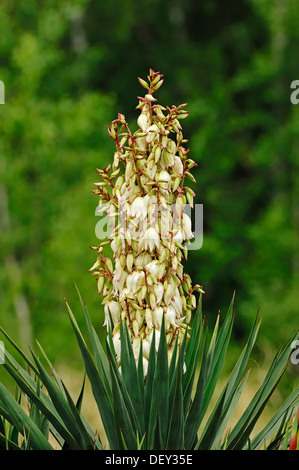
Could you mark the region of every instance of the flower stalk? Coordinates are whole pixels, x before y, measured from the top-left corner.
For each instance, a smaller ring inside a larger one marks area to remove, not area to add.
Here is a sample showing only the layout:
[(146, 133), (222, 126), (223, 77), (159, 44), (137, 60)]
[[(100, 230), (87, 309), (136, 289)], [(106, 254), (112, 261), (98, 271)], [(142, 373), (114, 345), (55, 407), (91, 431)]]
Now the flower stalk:
[(163, 83), (163, 75), (150, 69), (147, 82), (139, 77), (139, 82), (146, 90), (145, 97), (139, 97), (138, 109), (140, 114), (137, 120), (138, 128), (136, 132), (132, 133), (123, 114), (118, 114), (118, 118), (113, 121), (108, 131), (116, 147), (112, 164), (102, 170), (97, 170), (102, 181), (95, 183), (96, 188), (93, 192), (100, 197), (99, 211), (106, 213), (113, 230), (108, 241), (113, 252), (113, 261), (103, 255), (103, 248), (107, 241), (102, 242), (96, 248), (98, 255), (96, 262), (90, 270), (96, 276), (98, 289), (103, 299), (105, 318), (104, 325), (112, 329), (113, 342), (119, 367), (121, 367), (120, 356), (120, 322), (126, 322), (129, 332), (135, 359), (137, 364), (142, 343), (144, 376), (146, 376), (151, 342), (155, 331), (156, 350), (158, 350), (162, 321), (164, 316), (169, 363), (176, 340), (180, 346), (191, 319), (192, 312), (196, 307), (195, 291), (204, 293), (200, 285), (193, 285), (190, 276), (183, 271), (183, 258), (187, 259), (187, 244), (193, 237), (190, 218), (184, 211), (187, 205), (193, 206), (195, 193), (186, 185), (186, 179), (196, 181), (190, 171), (196, 164), (188, 155), (180, 121), (188, 116), (185, 103), (179, 106), (165, 107), (158, 104), (154, 94)]

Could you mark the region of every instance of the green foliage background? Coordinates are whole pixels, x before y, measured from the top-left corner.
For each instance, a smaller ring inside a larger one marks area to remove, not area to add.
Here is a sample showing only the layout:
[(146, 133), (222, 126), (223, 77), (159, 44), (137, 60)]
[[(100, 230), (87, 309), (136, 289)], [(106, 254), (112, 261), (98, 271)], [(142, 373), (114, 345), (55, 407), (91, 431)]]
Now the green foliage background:
[(204, 312), (213, 323), (218, 310), (226, 311), (235, 290), (237, 312), (234, 342), (240, 346), (259, 308), (263, 321), (260, 342), (260, 357), (265, 358), (268, 350), (278, 346), (285, 333), (289, 335), (298, 327), (299, 254), (298, 247), (299, 207), (298, 157), (299, 139), (299, 108), (290, 103), (290, 83), (299, 77), (298, 63), (299, 5), (296, 0), (203, 0), (143, 0), (139, 2), (108, 0), (2, 0), (0, 7), (0, 78), (6, 86), (6, 103), (0, 107), (1, 122), (0, 155), (0, 260), (1, 325), (25, 346), (37, 337), (51, 359), (76, 367), (78, 352), (65, 310), (64, 296), (72, 306), (78, 305), (73, 281), (77, 283), (99, 332), (103, 321), (103, 313), (94, 278), (87, 272), (96, 259), (89, 247), (98, 243), (95, 234), (97, 198), (90, 193), (97, 178), (96, 168), (107, 166), (112, 159), (114, 148), (107, 132), (108, 125), (121, 111), (135, 128), (137, 96), (143, 93), (136, 76), (146, 77), (149, 67), (165, 74), (165, 81), (157, 96), (162, 105), (187, 102), (190, 116), (184, 123), (184, 133), (190, 144), (190, 156), (199, 164), (194, 174), (199, 184), (192, 186), (204, 208), (204, 242), (201, 250), (189, 252), (186, 270), (205, 289)]

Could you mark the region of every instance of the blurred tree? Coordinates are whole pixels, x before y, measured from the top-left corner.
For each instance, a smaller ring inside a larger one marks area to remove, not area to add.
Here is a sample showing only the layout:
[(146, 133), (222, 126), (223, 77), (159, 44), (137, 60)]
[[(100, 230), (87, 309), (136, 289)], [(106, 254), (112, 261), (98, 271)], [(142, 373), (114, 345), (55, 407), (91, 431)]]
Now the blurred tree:
[(97, 177), (95, 168), (108, 163), (110, 150), (107, 127), (113, 116), (113, 97), (89, 89), (82, 71), (82, 54), (74, 28), (75, 9), (82, 9), (82, 2), (72, 3), (47, 1), (38, 9), (38, 2), (31, 1), (25, 4), (21, 2), (3, 2), (0, 8), (0, 14), (6, 29), (0, 45), (2, 60), (0, 73), (6, 86), (6, 104), (0, 108), (2, 125), (1, 148), (1, 184), (0, 188), (1, 212), (1, 242), (0, 253), (5, 265), (0, 275), (1, 309), (1, 324), (9, 331), (18, 331), (21, 342), (29, 345), (36, 336), (55, 357), (58, 352), (62, 360), (72, 358), (71, 345), (73, 341), (64, 305), (64, 296), (69, 300), (75, 295), (74, 280), (86, 294), (99, 322), (101, 313), (96, 290), (87, 271), (93, 263), (93, 254), (88, 247), (94, 243), (95, 215), (96, 201), (91, 193), (92, 183)]

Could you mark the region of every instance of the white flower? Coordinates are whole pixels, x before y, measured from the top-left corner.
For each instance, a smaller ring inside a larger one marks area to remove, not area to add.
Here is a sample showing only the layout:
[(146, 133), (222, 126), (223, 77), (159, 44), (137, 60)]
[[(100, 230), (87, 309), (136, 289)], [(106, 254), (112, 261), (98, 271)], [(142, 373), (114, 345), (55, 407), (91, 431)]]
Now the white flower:
[(128, 276), (126, 282), (126, 283), (128, 290), (134, 294), (135, 294), (138, 288), (140, 287), (144, 280), (145, 276), (144, 272), (142, 271), (135, 271), (135, 272), (129, 275)]
[(110, 312), (112, 320), (115, 326), (120, 321), (121, 309), (120, 304), (115, 301), (111, 301), (107, 303), (104, 308), (105, 316), (105, 324), (109, 324), (108, 323), (109, 319), (109, 312)]
[(121, 349), (120, 332), (118, 332), (113, 335), (113, 343), (116, 355), (119, 356), (120, 354)]
[(146, 218), (147, 214), (147, 206), (148, 198), (147, 196), (143, 197), (139, 197), (139, 195), (133, 202), (131, 208), (131, 214), (133, 217), (142, 218)]
[(156, 352), (158, 351), (160, 339), (160, 331), (156, 329), (155, 330), (155, 346)]
[(161, 307), (156, 307), (153, 313), (154, 315), (154, 321), (156, 328), (161, 328), (163, 315), (163, 308)]
[(191, 220), (187, 214), (185, 213), (183, 213), (183, 225), (184, 235), (185, 239), (189, 239), (194, 238), (194, 236), (191, 229)]
[(175, 294), (176, 290), (176, 286), (173, 280), (173, 278), (172, 277), (168, 284), (165, 290), (164, 295), (164, 301), (167, 306), (170, 302), (170, 301)]
[(159, 130), (157, 126), (157, 125), (154, 124), (147, 128), (147, 132), (146, 141), (148, 144), (152, 143), (157, 137)]
[(143, 359), (143, 372), (145, 377), (147, 375), (148, 365), (148, 361), (144, 356)]
[(140, 137), (136, 139), (136, 140), (138, 147), (139, 147), (145, 150), (147, 149), (147, 143), (145, 137)]
[(148, 217), (151, 221), (152, 220), (154, 219), (156, 222), (158, 215), (158, 210), (157, 197), (154, 195), (150, 196), (149, 195), (148, 204)]
[(143, 132), (146, 132), (149, 126), (150, 122), (150, 118), (149, 113), (142, 112), (139, 116), (137, 120), (137, 123), (139, 127), (140, 127)]
[(157, 166), (154, 161), (155, 160), (150, 160), (147, 165), (147, 173), (150, 177), (150, 178), (154, 179), (157, 170)]
[(113, 280), (113, 287), (115, 292), (120, 292), (123, 290), (124, 284), (128, 275), (129, 274), (125, 271), (123, 269), (120, 276), (116, 275), (114, 275)]
[[(131, 292), (128, 288), (124, 288), (119, 294), (119, 299), (120, 303), (123, 303), (125, 300), (127, 296), (131, 294)], [(125, 303), (124, 306), (125, 308)]]
[(111, 246), (112, 251), (115, 252), (116, 250), (116, 239), (114, 238), (111, 242), (110, 246)]
[(156, 260), (152, 260), (151, 262), (146, 265), (146, 269), (155, 276), (157, 276), (159, 269), (159, 262)]
[(153, 331), (155, 331), (155, 348), (157, 352), (158, 350), (160, 339), (160, 331), (157, 329), (152, 329), (148, 335), (147, 334), (147, 339), (149, 342), (151, 344), (153, 336)]
[(135, 265), (138, 267), (142, 266), (142, 267), (148, 264), (152, 259), (151, 255), (146, 251), (146, 252), (139, 254), (135, 261)]
[(153, 251), (155, 247), (160, 248), (160, 239), (159, 235), (157, 231), (154, 227), (151, 227), (146, 230), (143, 239), (140, 240), (140, 248), (145, 250), (149, 250), (151, 252)]
[(163, 297), (164, 292), (164, 288), (162, 283), (158, 283), (154, 285), (154, 292), (156, 299), (157, 304), (161, 304), (160, 303)]
[(159, 185), (163, 190), (167, 190), (169, 187), (169, 183), (171, 178), (169, 173), (166, 171), (161, 171), (158, 176), (157, 180), (159, 184)]
[(178, 326), (175, 322), (176, 318), (176, 313), (173, 307), (172, 306), (168, 306), (166, 311), (165, 318), (165, 327), (167, 331), (171, 325), (172, 326), (175, 328), (179, 327)]
[(147, 337), (143, 340), (142, 345), (143, 354), (148, 360), (149, 356), (150, 348), (151, 343)]
[(173, 240), (174, 242), (183, 243), (181, 242), (185, 240), (185, 239), (184, 235), (181, 230), (178, 230), (174, 237), (173, 236)]
[(104, 328), (106, 326), (107, 328), (107, 330), (108, 332), (110, 327), (111, 329), (111, 322), (109, 312), (109, 308), (108, 310), (107, 304), (104, 308), (105, 316), (105, 320), (103, 324)]
[(174, 164), (173, 169), (175, 174), (183, 175), (183, 164), (179, 156), (174, 156)]
[(178, 292), (173, 298), (173, 300), (171, 302), (172, 307), (174, 308), (178, 316), (180, 316), (182, 312), (182, 302), (181, 297)]
[(116, 258), (115, 263), (115, 267), (114, 274), (116, 279), (121, 277), (121, 274), (122, 276), (124, 270), (123, 269), (122, 265), (119, 258)]
[(141, 341), (139, 336), (133, 339), (132, 348), (133, 346), (133, 352), (135, 359), (138, 359), (140, 348), (140, 341)]
[(152, 311), (148, 308), (146, 308), (145, 313), (145, 320), (149, 329), (153, 328), (153, 320)]

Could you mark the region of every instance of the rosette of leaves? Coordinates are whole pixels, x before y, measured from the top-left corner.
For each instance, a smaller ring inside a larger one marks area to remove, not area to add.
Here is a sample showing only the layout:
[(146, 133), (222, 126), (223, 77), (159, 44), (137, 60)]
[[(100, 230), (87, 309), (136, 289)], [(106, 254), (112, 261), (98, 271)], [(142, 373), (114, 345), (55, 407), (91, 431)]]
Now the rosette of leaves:
[[(225, 361), (230, 341), (234, 317), (234, 308), (232, 303), (221, 325), (219, 316), (213, 330), (209, 335), (207, 323), (199, 309), (193, 317), (191, 338), (184, 336), (182, 345), (179, 349), (176, 342), (171, 362), (168, 367), (166, 332), (163, 324), (158, 352), (152, 342), (149, 358), (148, 373), (144, 379), (142, 363), (142, 342), (137, 368), (127, 326), (121, 327), (121, 339), (122, 371), (119, 370), (114, 349), (112, 333), (110, 328), (104, 348), (91, 322), (85, 303), (80, 299), (86, 322), (86, 335), (82, 333), (68, 304), (69, 317), (80, 348), (85, 369), (82, 389), (77, 399), (73, 400), (65, 385), (39, 344), (40, 357), (32, 350), (30, 359), (3, 330), (5, 340), (11, 344), (19, 356), (18, 360), (7, 351), (2, 366), (11, 376), (19, 390), (15, 397), (0, 383), (0, 445), (2, 449), (11, 450), (21, 449), (50, 450), (53, 446), (48, 439), (51, 434), (61, 449), (102, 450), (107, 448), (82, 415), (81, 408), (84, 392), (85, 374), (89, 380), (100, 414), (110, 450), (256, 450), (260, 449), (277, 450), (294, 448), (294, 436), (297, 436), (298, 418), (292, 418), (298, 408), (299, 386), (293, 391), (261, 431), (255, 434), (254, 429), (266, 405), (277, 386), (288, 364), (291, 342), (285, 345), (281, 344), (258, 390), (233, 427), (228, 431), (229, 420), (235, 409), (248, 377), (248, 364), (261, 322), (256, 318), (246, 343), (222, 391), (217, 384)], [(218, 398), (212, 410), (209, 405), (216, 393)], [(21, 396), (26, 398), (26, 408), (21, 403)], [(185, 361), (186, 372), (182, 369)]]

